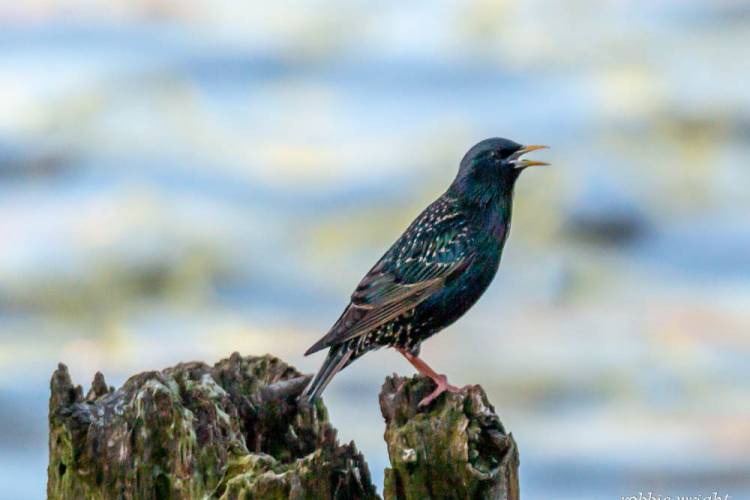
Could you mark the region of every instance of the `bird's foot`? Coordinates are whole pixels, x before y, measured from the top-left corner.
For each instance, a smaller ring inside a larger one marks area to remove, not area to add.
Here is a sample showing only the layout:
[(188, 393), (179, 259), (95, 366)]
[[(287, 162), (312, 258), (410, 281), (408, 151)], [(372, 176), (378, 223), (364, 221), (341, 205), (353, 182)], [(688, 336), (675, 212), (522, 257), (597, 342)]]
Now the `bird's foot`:
[(461, 392), (471, 386), (466, 386), (462, 388), (457, 387), (448, 383), (446, 375), (440, 374), (435, 377), (431, 377), (437, 386), (435, 390), (427, 396), (421, 400), (418, 406), (423, 407), (428, 405), (436, 398), (444, 392), (457, 393)]

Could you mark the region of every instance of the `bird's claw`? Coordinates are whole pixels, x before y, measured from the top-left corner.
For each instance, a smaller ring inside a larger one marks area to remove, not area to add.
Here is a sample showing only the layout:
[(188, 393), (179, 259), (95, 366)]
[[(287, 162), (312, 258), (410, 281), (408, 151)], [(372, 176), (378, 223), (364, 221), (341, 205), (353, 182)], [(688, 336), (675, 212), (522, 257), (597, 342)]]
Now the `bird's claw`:
[(435, 390), (419, 402), (418, 407), (423, 407), (429, 405), (430, 403), (444, 392), (454, 393), (452, 394), (460, 393), (471, 386), (466, 386), (462, 388), (457, 387), (448, 383), (446, 376), (442, 374), (432, 380), (438, 385)]

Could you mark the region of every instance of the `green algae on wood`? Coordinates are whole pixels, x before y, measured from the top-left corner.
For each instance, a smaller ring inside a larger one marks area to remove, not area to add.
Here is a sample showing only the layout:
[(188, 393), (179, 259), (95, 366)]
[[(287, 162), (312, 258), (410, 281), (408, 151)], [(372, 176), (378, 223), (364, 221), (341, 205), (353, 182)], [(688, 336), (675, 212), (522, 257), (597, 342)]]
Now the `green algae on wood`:
[(377, 498), (366, 463), (353, 444), (339, 445), (322, 403), (312, 407), (298, 407), (296, 397), (309, 379), (273, 356), (243, 357), (236, 353), (212, 366), (195, 362), (133, 376), (118, 391), (107, 387), (102, 374), (97, 374), (85, 399), (80, 386), (74, 386), (65, 365), (60, 365), (53, 375), (51, 383), (48, 484), (47, 491), (49, 499), (88, 498), (94, 499), (293, 498)]
[[(145, 372), (132, 377), (119, 389), (109, 388), (99, 372), (85, 397), (81, 386), (74, 386), (66, 367), (60, 364), (51, 379), (49, 457), (47, 493), (49, 499), (298, 499), (378, 499), (366, 462), (353, 443), (340, 445), (321, 400), (313, 406), (297, 405), (297, 397), (310, 379), (273, 356), (243, 357), (236, 353), (212, 366), (199, 362), (183, 363), (165, 370)], [(380, 407), (386, 422), (385, 437), (391, 464), (385, 472), (384, 497), (390, 500), (427, 499), (518, 499), (518, 453), (512, 436), (506, 433), (482, 389), (475, 386), (459, 394), (444, 394), (423, 409), (417, 403), (433, 389), (431, 380), (419, 376), (408, 379), (389, 376), (380, 395)]]
[(519, 458), (516, 444), (511, 434), (507, 434), (481, 387), (473, 386), (457, 394), (444, 394), (423, 409), (417, 405), (435, 386), (425, 377), (404, 378), (395, 376), (387, 378), (380, 395), (381, 410), (386, 422), (385, 438), (392, 467), (385, 471), (384, 496), (386, 500), (461, 499), (490, 499), (517, 500), (519, 496), (518, 476)]

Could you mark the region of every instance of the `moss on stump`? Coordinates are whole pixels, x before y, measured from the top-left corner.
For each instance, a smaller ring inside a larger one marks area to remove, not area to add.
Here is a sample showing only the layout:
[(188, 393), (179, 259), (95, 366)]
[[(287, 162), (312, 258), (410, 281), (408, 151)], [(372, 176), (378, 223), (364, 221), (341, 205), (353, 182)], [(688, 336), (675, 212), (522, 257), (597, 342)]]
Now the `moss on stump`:
[[(164, 370), (141, 373), (130, 378), (120, 389), (109, 388), (99, 372), (85, 397), (81, 386), (74, 386), (66, 367), (61, 364), (51, 377), (49, 457), (47, 493), (49, 499), (378, 499), (366, 462), (353, 443), (339, 445), (322, 401), (313, 406), (298, 405), (296, 399), (310, 379), (273, 356), (243, 357), (236, 353), (212, 366), (200, 362), (184, 363)], [(392, 466), (385, 471), (385, 499), (518, 499), (518, 453), (512, 436), (506, 433), (481, 387), (473, 387), (460, 394), (444, 394), (424, 409), (417, 403), (433, 389), (433, 383), (422, 377), (388, 377), (379, 398), (386, 425), (385, 437)]]
[(385, 470), (384, 495), (386, 500), (447, 499), (492, 499), (515, 500), (519, 499), (518, 476), (519, 457), (516, 444), (511, 434), (507, 434), (482, 388), (475, 385), (458, 394), (443, 394), (424, 409), (417, 404), (434, 389), (434, 383), (423, 377), (402, 378), (395, 375), (387, 378), (380, 395), (381, 410), (386, 422), (385, 438), (392, 467)]
[(296, 398), (309, 379), (273, 356), (243, 357), (236, 353), (212, 367), (198, 362), (181, 364), (159, 372), (147, 372), (131, 377), (118, 391), (107, 387), (102, 374), (97, 374), (88, 395), (84, 397), (80, 386), (73, 386), (66, 367), (61, 364), (51, 380), (48, 484), (47, 491), (49, 499), (91, 498), (102, 499), (285, 498), (377, 498), (365, 461), (353, 444), (339, 445), (322, 403), (312, 407), (297, 407)]

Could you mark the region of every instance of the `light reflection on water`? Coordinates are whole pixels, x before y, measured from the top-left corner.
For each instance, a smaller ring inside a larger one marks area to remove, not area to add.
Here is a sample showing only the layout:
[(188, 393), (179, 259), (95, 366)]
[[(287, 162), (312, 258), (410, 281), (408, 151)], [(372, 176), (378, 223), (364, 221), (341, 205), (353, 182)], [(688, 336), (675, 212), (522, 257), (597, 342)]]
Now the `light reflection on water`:
[[(747, 448), (750, 438), (747, 355), (750, 351), (750, 223), (744, 215), (749, 210), (750, 96), (745, 50), (750, 18), (740, 2), (580, 2), (566, 6), (541, 2), (388, 5), (376, 10), (360, 5), (327, 16), (306, 7), (221, 4), (240, 16), (196, 16), (198, 5), (165, 6), (160, 18), (124, 2), (121, 10), (68, 19), (49, 6), (7, 17), (0, 39), (0, 203), (0, 416), (0, 489), (18, 498), (38, 498), (44, 478), (47, 380), (57, 360), (68, 362), (76, 382), (85, 383), (100, 369), (115, 386), (132, 373), (191, 359), (217, 360), (235, 350), (245, 353), (273, 352), (308, 372), (320, 362), (300, 355), (335, 319), (356, 281), (418, 211), (447, 185), (463, 152), (480, 138), (501, 134), (526, 143), (548, 143), (554, 168), (525, 174), (518, 187), (514, 226), (498, 281), (468, 317), (424, 346), (424, 356), (460, 383), (482, 383), (521, 447), (524, 488), (529, 498), (601, 498), (645, 491), (749, 493)], [(386, 460), (376, 396), (384, 374), (411, 369), (390, 352), (380, 351), (363, 359), (336, 379), (325, 397), (342, 438), (356, 440), (380, 481)], [(351, 29), (345, 15), (362, 19), (362, 29)], [(288, 21), (277, 25), (267, 19), (272, 12)]]

